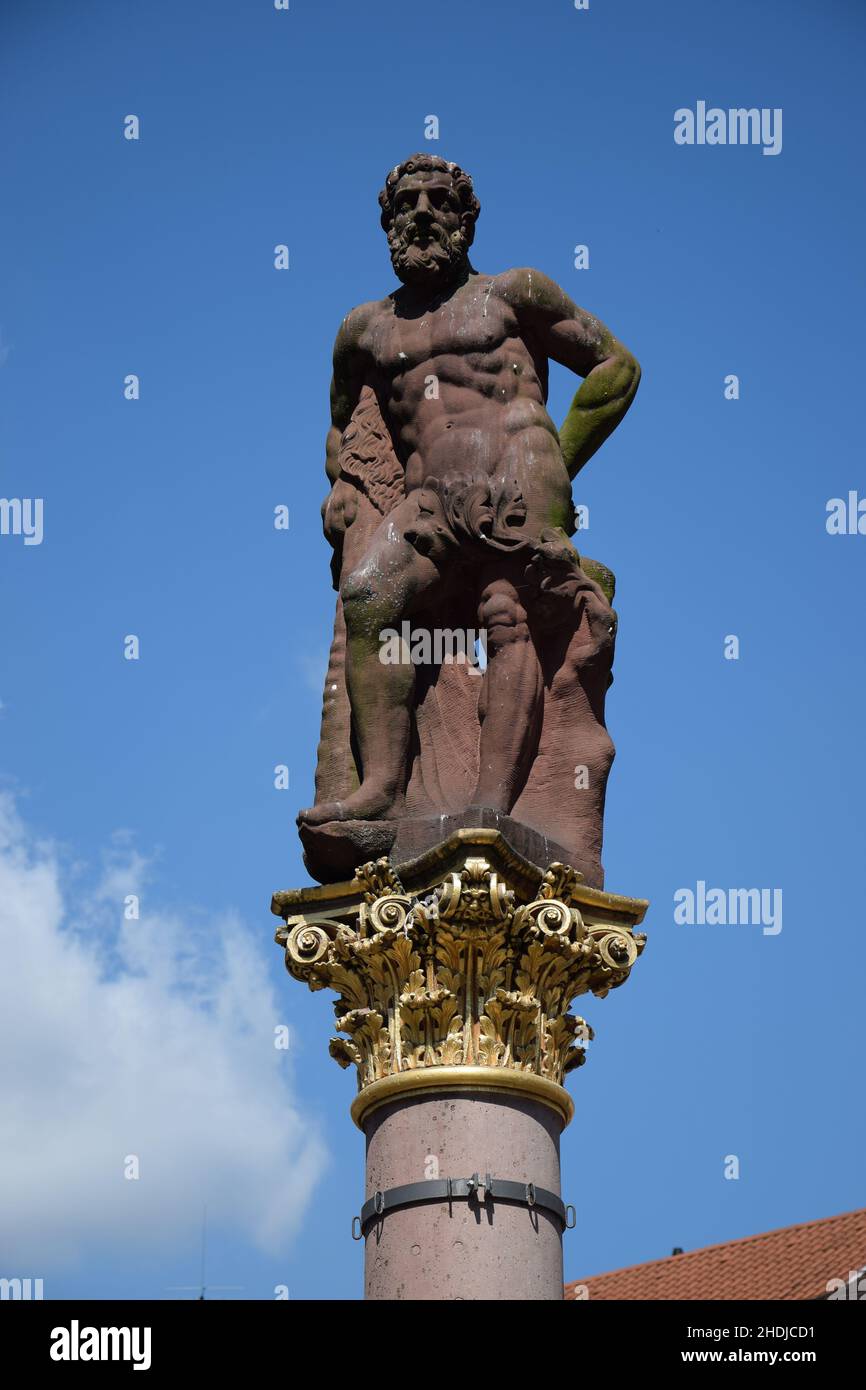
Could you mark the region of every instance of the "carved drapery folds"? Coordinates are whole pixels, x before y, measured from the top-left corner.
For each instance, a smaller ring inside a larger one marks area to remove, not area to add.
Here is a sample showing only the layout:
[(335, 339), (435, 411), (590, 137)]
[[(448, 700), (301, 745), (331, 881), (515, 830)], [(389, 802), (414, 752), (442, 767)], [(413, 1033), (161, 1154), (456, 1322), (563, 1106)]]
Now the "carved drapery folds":
[(439, 1066), (495, 1067), (536, 1074), (556, 1083), (586, 1059), (583, 1044), (594, 1035), (585, 1020), (568, 1012), (573, 999), (586, 992), (602, 997), (625, 981), (646, 940), (634, 929), (647, 904), (585, 888), (577, 871), (555, 862), (530, 891), (532, 867), (512, 856), (521, 871), (511, 875), (496, 864), (497, 855), (474, 853), (468, 844), (450, 872), (409, 892), (386, 858), (362, 866), (343, 901), (319, 912), (312, 900), (302, 914), (290, 913), (291, 899), (314, 898), (316, 892), (276, 895), (272, 909), (285, 919), (275, 938), (284, 947), (287, 970), (314, 990), (329, 988), (339, 994), (335, 1006), (339, 1036), (331, 1041), (330, 1052), (341, 1066), (357, 1065), (359, 1090), (384, 1077), (419, 1068)]

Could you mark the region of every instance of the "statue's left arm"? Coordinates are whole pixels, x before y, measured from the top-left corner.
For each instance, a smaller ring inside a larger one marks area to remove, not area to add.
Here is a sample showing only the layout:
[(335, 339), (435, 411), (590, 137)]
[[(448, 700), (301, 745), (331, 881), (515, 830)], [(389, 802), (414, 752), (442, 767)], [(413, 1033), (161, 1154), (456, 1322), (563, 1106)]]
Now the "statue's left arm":
[(518, 269), (502, 277), (504, 297), (514, 310), (520, 325), (541, 352), (585, 378), (574, 397), (559, 434), (563, 458), (572, 479), (622, 420), (636, 393), (640, 379), (640, 367), (632, 354), (601, 322), (575, 304), (557, 284), (536, 270)]

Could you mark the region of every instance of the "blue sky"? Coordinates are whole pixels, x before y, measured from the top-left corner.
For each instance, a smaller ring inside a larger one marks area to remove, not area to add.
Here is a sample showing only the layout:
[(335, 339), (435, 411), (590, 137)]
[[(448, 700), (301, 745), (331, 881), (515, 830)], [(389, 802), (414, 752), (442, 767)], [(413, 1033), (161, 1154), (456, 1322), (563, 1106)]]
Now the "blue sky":
[[(471, 171), (483, 206), (472, 259), (485, 272), (532, 264), (553, 277), (636, 352), (645, 376), (631, 415), (578, 479), (574, 499), (590, 508), (584, 549), (616, 571), (620, 634), (607, 720), (618, 751), (609, 789), (604, 860), (610, 889), (650, 899), (648, 949), (627, 988), (581, 1008), (598, 1034), (587, 1064), (570, 1082), (578, 1113), (563, 1142), (564, 1193), (580, 1213), (565, 1246), (568, 1278), (863, 1206), (862, 1036), (863, 536), (827, 535), (827, 501), (865, 488), (859, 382), (863, 367), (863, 10), (857, 2), (593, 0), (585, 13), (566, 1), (420, 5), (293, 0), (286, 14), (264, 1), (9, 4), (1, 15), (2, 496), (45, 499), (43, 544), (0, 535), (0, 771), (6, 986), (0, 1230), (9, 1276), (45, 1277), (47, 1296), (154, 1296), (198, 1278), (201, 1205), (208, 1203), (208, 1278), (256, 1297), (360, 1297), (362, 1256), (348, 1229), (362, 1196), (363, 1142), (347, 1116), (355, 1082), (327, 1057), (330, 1004), (286, 978), (268, 907), (272, 890), (306, 883), (293, 818), (309, 802), (333, 601), (320, 522), (331, 342), (346, 310), (394, 287), (375, 199), (388, 167), (423, 145), (425, 116), (438, 115), (441, 138), (428, 146)], [(783, 150), (675, 145), (674, 111), (697, 104), (783, 109)], [(672, 895), (697, 884), (782, 889), (784, 927), (675, 925)], [(561, 422), (575, 383), (554, 367), (550, 411)], [(141, 921), (123, 922), (123, 898), (140, 894)], [(290, 246), (291, 270), (273, 269), (275, 244)], [(290, 790), (273, 789), (274, 764), (289, 765)], [(140, 636), (141, 660), (123, 660), (127, 633)], [(140, 375), (141, 399), (124, 400), (126, 374)], [(122, 138), (128, 113), (141, 118), (140, 141)], [(290, 531), (272, 529), (277, 504), (290, 507)], [(590, 269), (573, 268), (575, 244), (590, 246)], [(271, 1045), (279, 1024), (292, 1030), (288, 1053)], [(122, 1177), (129, 1153), (142, 1160), (137, 1183)], [(739, 660), (723, 658), (726, 635), (739, 636)], [(740, 1179), (723, 1178), (727, 1154), (739, 1156)], [(739, 376), (740, 399), (724, 399), (727, 375)]]

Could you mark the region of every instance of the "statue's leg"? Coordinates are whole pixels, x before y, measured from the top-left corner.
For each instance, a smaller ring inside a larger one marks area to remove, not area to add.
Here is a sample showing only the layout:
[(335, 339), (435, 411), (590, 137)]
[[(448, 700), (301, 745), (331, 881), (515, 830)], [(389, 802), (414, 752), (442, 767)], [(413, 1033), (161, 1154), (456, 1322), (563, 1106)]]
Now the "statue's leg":
[(538, 744), (543, 706), (543, 685), (541, 668), (516, 585), (501, 575), (484, 585), (478, 611), (479, 622), (487, 637), (487, 665), (479, 708), (481, 719), (478, 780), (471, 804), (494, 808), (504, 812), (510, 811), (524, 783)]
[(345, 673), (362, 775), (361, 785), (343, 800), (320, 803), (300, 814), (299, 821), (313, 825), (335, 820), (383, 818), (393, 814), (405, 788), (415, 683), (415, 669), (409, 659), (393, 660), (398, 643), (384, 638), (389, 629), (399, 634), (401, 623), (413, 610), (421, 597), (431, 596), (440, 580), (440, 571), (432, 559), (420, 553), (405, 537), (405, 530), (413, 528), (418, 506), (410, 497), (394, 510), (376, 531), (364, 560), (340, 585), (347, 636)]

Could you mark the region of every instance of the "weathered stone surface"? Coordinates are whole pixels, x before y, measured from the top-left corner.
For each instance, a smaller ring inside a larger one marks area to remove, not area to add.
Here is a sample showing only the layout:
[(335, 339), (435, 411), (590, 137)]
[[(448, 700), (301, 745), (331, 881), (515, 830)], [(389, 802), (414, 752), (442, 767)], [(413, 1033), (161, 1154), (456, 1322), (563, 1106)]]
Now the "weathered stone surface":
[[(614, 751), (603, 720), (614, 650), (613, 575), (596, 561), (581, 560), (569, 539), (575, 528), (570, 482), (624, 416), (638, 387), (639, 369), (633, 357), (599, 321), (575, 305), (558, 285), (533, 269), (480, 274), (467, 258), (479, 209), (470, 178), (459, 167), (424, 153), (393, 169), (380, 196), (381, 216), (401, 289), (350, 312), (337, 335), (326, 468), (332, 487), (323, 509), (325, 532), (333, 548), (332, 576), (339, 596), (325, 693), (314, 805), (299, 817), (309, 870), (322, 882), (341, 880), (367, 855), (413, 853), (430, 842), (432, 825), (498, 824), (513, 845), (550, 863), (544, 843), (600, 886), (602, 827), (606, 782)], [(546, 410), (548, 362), (552, 357), (585, 378), (559, 433)], [(444, 659), (442, 633), (486, 633), (487, 670)], [(383, 633), (405, 631), (430, 638), (429, 653), (416, 660), (382, 662)]]
[(322, 882), (333, 881), (350, 878), (354, 872), (358, 858), (375, 859), (390, 853), (400, 823), (395, 821), (343, 821), (314, 826), (300, 824), (299, 833), (304, 849), (304, 862), (312, 877)]

